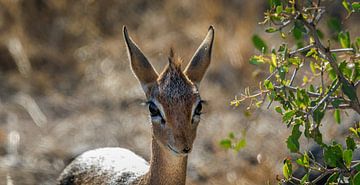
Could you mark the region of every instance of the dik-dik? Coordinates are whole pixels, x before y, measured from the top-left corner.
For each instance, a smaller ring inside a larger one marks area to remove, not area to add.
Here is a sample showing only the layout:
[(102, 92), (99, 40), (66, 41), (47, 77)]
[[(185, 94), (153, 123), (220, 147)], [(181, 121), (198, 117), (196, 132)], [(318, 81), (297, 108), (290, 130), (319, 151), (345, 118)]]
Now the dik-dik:
[(174, 56), (174, 52), (170, 49), (169, 61), (162, 73), (158, 74), (142, 52), (129, 36), (126, 27), (123, 28), (123, 34), (127, 49), (131, 67), (141, 86), (146, 96), (152, 125), (151, 156), (150, 164), (142, 158), (129, 150), (122, 148), (101, 148), (85, 152), (78, 157), (64, 169), (58, 180), (60, 185), (80, 184), (133, 185), (184, 185), (186, 181), (186, 172), (188, 155), (191, 151), (202, 111), (202, 100), (199, 93), (199, 85), (211, 61), (211, 54), (214, 37), (214, 29), (211, 25), (207, 34), (184, 71), (181, 70), (181, 60)]

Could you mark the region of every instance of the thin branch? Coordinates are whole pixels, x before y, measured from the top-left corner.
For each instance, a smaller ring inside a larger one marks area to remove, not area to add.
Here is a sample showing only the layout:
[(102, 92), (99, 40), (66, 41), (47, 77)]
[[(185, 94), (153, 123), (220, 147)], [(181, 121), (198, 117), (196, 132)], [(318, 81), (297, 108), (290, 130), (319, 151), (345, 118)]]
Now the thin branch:
[(342, 52), (354, 52), (356, 51), (352, 48), (341, 48), (337, 49), (331, 49), (330, 51), (331, 53)]
[(276, 69), (264, 80), (270, 80), (272, 76), (274, 76), (276, 74), (278, 70)]
[(323, 78), (324, 72), (324, 63), (322, 60), (321, 67), (321, 75), (320, 73), (321, 77), (321, 81), (322, 89), (322, 95), (323, 93), (325, 88), (324, 81), (324, 76)]
[(316, 182), (317, 182), (326, 176), (326, 175), (331, 174), (335, 172), (341, 172), (341, 169), (337, 168), (332, 168), (334, 169), (326, 169), (325, 172), (322, 172), (321, 175), (320, 175), (315, 179), (312, 181), (311, 182), (312, 184), (316, 184)]
[(296, 54), (297, 53), (303, 52), (308, 50), (314, 47), (314, 44), (309, 44), (311, 45), (308, 45), (304, 47), (298, 49), (290, 52), (289, 55), (290, 57)]
[(340, 104), (342, 105), (338, 105), (337, 107), (332, 106), (328, 106), (327, 109), (352, 109), (351, 105), (349, 104)]
[[(299, 88), (298, 87), (288, 86), (290, 85), (286, 85), (284, 86), (275, 86), (273, 87), (277, 90), (282, 90), (284, 87), (289, 90), (294, 91), (299, 91)], [(307, 94), (311, 97), (317, 97), (321, 96), (321, 94), (313, 92), (311, 92), (307, 91)]]
[(339, 81), (338, 81), (333, 88), (332, 87), (329, 91), (318, 103), (311, 111), (311, 115), (312, 114), (319, 108), (319, 106), (329, 99), (334, 92), (338, 89), (340, 85)]
[(299, 68), (295, 68), (295, 69), (291, 78), (289, 86), (290, 85), (291, 86), (292, 85), (297, 73), (298, 69)]
[(268, 110), (273, 102), (273, 99), (272, 98), (267, 106), (267, 108)]
[[(351, 166), (350, 169), (351, 170), (356, 169), (356, 167), (360, 165), (360, 162), (358, 160), (357, 163)], [(354, 162), (354, 161), (353, 160), (353, 162)]]
[(360, 82), (360, 80), (358, 81), (354, 84), (355, 89), (356, 88), (359, 86)]

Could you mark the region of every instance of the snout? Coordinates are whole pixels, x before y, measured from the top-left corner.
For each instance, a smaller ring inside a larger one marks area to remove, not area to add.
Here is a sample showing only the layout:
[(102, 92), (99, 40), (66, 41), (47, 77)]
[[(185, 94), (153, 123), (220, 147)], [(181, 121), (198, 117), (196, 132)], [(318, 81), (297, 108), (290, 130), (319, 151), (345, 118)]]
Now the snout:
[(172, 151), (173, 154), (178, 155), (184, 156), (188, 155), (191, 151), (192, 150), (191, 147), (186, 146), (180, 149), (178, 149), (174, 147), (169, 144), (168, 143), (168, 147), (170, 151)]
[(182, 151), (184, 154), (187, 154), (191, 152), (191, 147), (187, 147), (189, 146), (185, 147), (184, 148)]

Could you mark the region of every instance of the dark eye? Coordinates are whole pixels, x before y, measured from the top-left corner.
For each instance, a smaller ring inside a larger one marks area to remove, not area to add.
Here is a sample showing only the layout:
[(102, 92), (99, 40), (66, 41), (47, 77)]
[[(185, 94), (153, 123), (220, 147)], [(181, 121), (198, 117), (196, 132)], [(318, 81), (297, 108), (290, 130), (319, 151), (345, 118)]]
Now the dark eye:
[(201, 113), (202, 109), (202, 102), (199, 102), (196, 108), (195, 107), (194, 115), (201, 115), (202, 111)]
[(151, 117), (161, 116), (160, 112), (156, 105), (152, 102), (150, 102), (149, 105), (149, 109)]

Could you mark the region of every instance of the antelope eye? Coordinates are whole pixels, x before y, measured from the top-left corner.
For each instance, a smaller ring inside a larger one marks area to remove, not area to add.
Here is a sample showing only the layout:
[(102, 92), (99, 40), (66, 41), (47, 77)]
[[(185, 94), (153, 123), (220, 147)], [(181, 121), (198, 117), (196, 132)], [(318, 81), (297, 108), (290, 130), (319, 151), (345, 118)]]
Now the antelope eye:
[(153, 102), (150, 102), (149, 105), (149, 109), (151, 117), (161, 116), (160, 111), (157, 107)]
[(201, 113), (202, 109), (202, 102), (199, 102), (196, 108), (195, 107), (194, 115), (201, 115), (202, 111)]

